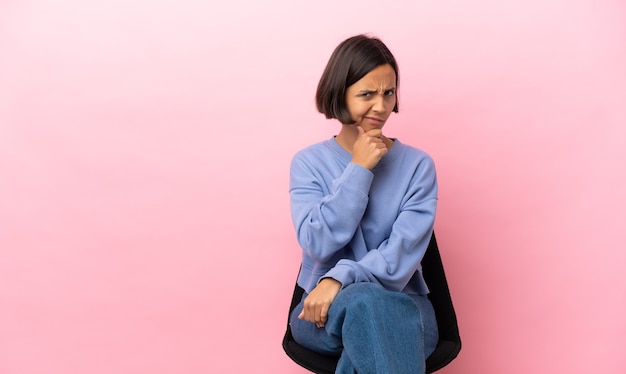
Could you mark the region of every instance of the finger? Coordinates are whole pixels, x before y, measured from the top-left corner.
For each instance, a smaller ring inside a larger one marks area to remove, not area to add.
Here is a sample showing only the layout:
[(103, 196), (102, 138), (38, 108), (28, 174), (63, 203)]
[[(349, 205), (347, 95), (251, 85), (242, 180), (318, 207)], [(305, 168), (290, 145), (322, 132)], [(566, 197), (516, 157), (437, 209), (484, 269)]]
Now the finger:
[(329, 305), (323, 305), (321, 311), (320, 315), (321, 321), (324, 325), (327, 322), (328, 316)]
[(317, 305), (315, 309), (315, 323), (318, 324), (323, 322), (322, 319), (321, 314), (322, 316), (322, 309), (324, 305), (323, 304), (321, 305)]
[(376, 138), (380, 138), (382, 135), (382, 130), (380, 129), (370, 129), (366, 134), (371, 137)]
[(304, 317), (305, 320), (311, 322), (315, 322), (314, 318), (315, 314), (315, 306), (314, 306), (309, 303), (310, 304), (306, 306)]
[(359, 135), (363, 135), (365, 132), (365, 130), (360, 126), (356, 126), (358, 131)]
[(299, 316), (299, 318), (304, 320), (306, 321), (310, 321), (310, 303), (306, 298), (305, 301), (303, 304), (303, 308)]

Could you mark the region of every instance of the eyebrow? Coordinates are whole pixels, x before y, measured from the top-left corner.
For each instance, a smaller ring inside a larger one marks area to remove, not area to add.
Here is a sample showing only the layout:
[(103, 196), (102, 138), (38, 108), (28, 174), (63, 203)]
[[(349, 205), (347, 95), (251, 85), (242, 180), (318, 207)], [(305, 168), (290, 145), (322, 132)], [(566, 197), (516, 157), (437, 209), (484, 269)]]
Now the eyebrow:
[[(361, 92), (378, 92), (378, 90), (377, 90), (366, 88), (363, 89), (358, 91)], [(390, 88), (385, 88), (383, 91), (395, 90), (397, 88), (395, 87), (388, 87)]]
[[(370, 89), (363, 89), (358, 92), (360, 93), (367, 93), (378, 92), (378, 90)], [(387, 88), (382, 91), (396, 90), (396, 87), (390, 87), (392, 88)]]

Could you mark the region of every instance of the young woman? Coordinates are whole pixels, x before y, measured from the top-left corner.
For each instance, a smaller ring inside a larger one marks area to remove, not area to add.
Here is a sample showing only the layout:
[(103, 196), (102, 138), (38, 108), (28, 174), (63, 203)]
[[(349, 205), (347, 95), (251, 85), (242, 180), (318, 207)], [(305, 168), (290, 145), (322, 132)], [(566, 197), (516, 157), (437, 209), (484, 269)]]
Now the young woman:
[(290, 175), (290, 195), (292, 219), (303, 254), (298, 284), (305, 290), (304, 298), (289, 318), (294, 340), (304, 347), (324, 354), (340, 356), (336, 373), (423, 373), (425, 360), (436, 346), (438, 335), (434, 311), (427, 297), (428, 289), (422, 276), (420, 263), (432, 234), (437, 201), (437, 182), (433, 161), (426, 153), (383, 134), (383, 128), (392, 112), (397, 112), (398, 67), (392, 52), (378, 39), (359, 34), (342, 42), (334, 51), (319, 82), (316, 97), (317, 109), (328, 118), (335, 118), (342, 124), (339, 133), (332, 138), (299, 151), (292, 160)]

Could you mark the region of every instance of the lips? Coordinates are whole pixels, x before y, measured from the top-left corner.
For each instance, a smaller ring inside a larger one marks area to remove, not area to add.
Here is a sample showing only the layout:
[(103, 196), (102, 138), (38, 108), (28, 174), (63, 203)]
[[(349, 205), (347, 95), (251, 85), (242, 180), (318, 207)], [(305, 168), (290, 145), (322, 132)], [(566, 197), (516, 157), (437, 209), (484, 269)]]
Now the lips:
[(366, 121), (367, 120), (376, 125), (380, 125), (384, 123), (384, 120), (379, 118), (373, 117), (366, 117)]

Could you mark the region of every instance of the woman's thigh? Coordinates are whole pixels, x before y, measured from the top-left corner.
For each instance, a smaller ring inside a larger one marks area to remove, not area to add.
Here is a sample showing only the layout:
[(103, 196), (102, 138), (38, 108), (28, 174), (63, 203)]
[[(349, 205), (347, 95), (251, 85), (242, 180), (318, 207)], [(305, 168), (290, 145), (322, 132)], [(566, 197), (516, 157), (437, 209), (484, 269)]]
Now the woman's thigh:
[(438, 341), (438, 330), (435, 312), (433, 307), (430, 301), (426, 295), (409, 295), (416, 304), (420, 311), (423, 328), (424, 348), (425, 357), (428, 357), (436, 348)]

